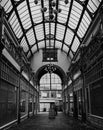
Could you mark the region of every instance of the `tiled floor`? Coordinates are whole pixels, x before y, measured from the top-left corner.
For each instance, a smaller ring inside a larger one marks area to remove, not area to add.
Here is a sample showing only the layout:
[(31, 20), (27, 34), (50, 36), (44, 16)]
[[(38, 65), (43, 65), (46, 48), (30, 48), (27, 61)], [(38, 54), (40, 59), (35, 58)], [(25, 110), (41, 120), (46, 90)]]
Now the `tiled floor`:
[(94, 128), (81, 124), (78, 120), (75, 120), (71, 117), (66, 116), (62, 113), (58, 113), (58, 114), (55, 119), (49, 119), (48, 113), (41, 113), (24, 121), (19, 125), (17, 126), (15, 126), (9, 129), (10, 130), (96, 130), (98, 129)]

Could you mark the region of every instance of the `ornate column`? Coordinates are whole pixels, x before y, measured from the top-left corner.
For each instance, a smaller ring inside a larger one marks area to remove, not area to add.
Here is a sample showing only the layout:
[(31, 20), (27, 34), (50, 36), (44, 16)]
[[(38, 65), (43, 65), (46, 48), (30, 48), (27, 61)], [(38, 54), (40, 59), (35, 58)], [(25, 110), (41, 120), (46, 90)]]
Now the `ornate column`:
[[(17, 102), (17, 122), (19, 125), (21, 116), (20, 111), (20, 96), (21, 84), (21, 80), (20, 82), (21, 78), (21, 75), (24, 68), (24, 65), (20, 66), (19, 79), (18, 93), (16, 94), (18, 95)], [(16, 49), (16, 51), (18, 55), (19, 61), (23, 60), (22, 59), (22, 56), (23, 48), (20, 46), (19, 45)]]
[(20, 82), (21, 78), (21, 76), (23, 69), (23, 65), (20, 69), (19, 76), (19, 82), (18, 91), (17, 96), (18, 94), (17, 103), (17, 123), (19, 124), (21, 119), (19, 118), (21, 118), (20, 109), (20, 102), (21, 96), (20, 98), (21, 91), (20, 93), (21, 89), (21, 80)]
[[(30, 96), (30, 89), (31, 85), (30, 87), (30, 82), (33, 78), (35, 73), (33, 72), (31, 72), (30, 63), (28, 61), (27, 65), (29, 77), (29, 84), (28, 97), (28, 119), (30, 117), (29, 110), (29, 101), (30, 99), (29, 100)], [(32, 103), (33, 114), (34, 116), (34, 95), (32, 98), (32, 102), (33, 104)]]
[(83, 80), (82, 89), (82, 122), (86, 122), (86, 104), (85, 91), (85, 86), (84, 82), (85, 84), (84, 79), (85, 81), (84, 72), (84, 68), (85, 64), (84, 53), (87, 46), (85, 45), (81, 45), (80, 48), (80, 58), (79, 67), (81, 72), (82, 82)]
[[(74, 85), (73, 72), (71, 70), (69, 73), (68, 71), (68, 76), (69, 76), (72, 82), (72, 86), (73, 98), (73, 116), (76, 120), (78, 118), (78, 114), (77, 105), (77, 96), (74, 90), (74, 86), (73, 83)], [(74, 66), (74, 65), (73, 64), (73, 66)]]

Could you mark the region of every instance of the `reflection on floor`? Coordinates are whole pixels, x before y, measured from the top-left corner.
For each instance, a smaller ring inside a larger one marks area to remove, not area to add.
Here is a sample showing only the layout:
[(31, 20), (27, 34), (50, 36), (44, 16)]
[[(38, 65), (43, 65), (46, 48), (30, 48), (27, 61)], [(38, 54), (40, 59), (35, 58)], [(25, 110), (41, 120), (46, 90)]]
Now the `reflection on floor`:
[(48, 114), (49, 116), (48, 112), (46, 112), (42, 113), (44, 112), (40, 113), (39, 114), (24, 121), (19, 125), (17, 126), (15, 126), (9, 129), (10, 130), (98, 130), (100, 129), (93, 128), (89, 126), (81, 124), (78, 120), (76, 120), (71, 117), (66, 116), (62, 113), (58, 113), (58, 114), (55, 119), (49, 119)]

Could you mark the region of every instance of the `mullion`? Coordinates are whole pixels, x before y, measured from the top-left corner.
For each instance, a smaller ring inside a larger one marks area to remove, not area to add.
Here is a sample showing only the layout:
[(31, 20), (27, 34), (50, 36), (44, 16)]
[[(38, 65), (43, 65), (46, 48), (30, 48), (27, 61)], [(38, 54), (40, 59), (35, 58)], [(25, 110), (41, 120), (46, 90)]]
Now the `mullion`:
[(28, 40), (26, 36), (25, 31), (22, 24), (21, 20), (16, 7), (14, 1), (15, 0), (11, 0), (11, 2), (14, 8), (16, 16), (17, 16), (18, 21), (20, 25), (25, 38), (29, 49), (30, 49), (31, 54), (33, 55), (29, 44)]
[[(46, 48), (46, 34), (45, 25), (44, 20), (45, 22), (44, 12), (42, 12), (43, 24), (44, 33), (45, 45), (45, 50)], [(41, 7), (44, 8), (44, 2), (45, 1), (41, 0)]]
[[(68, 13), (68, 15), (65, 28), (63, 41), (64, 44), (64, 42), (66, 35), (67, 29), (68, 27), (67, 26), (69, 22), (72, 9), (73, 5), (73, 0), (71, 0), (70, 7)], [(62, 46), (61, 51), (63, 49), (63, 45), (62, 43)]]
[(71, 43), (70, 48), (68, 52), (68, 56), (69, 54), (69, 53), (71, 49), (72, 45), (74, 42), (75, 37), (76, 35), (81, 22), (84, 14), (87, 7), (87, 5), (89, 1), (90, 0), (87, 0), (85, 3), (85, 5), (82, 12), (77, 26), (75, 32), (73, 39)]
[[(33, 29), (34, 35), (36, 42), (37, 43), (37, 39), (35, 31), (35, 28), (33, 26), (34, 24), (31, 12), (30, 7), (30, 5), (29, 0), (26, 0), (28, 9), (29, 14), (31, 21)], [(39, 52), (38, 43), (37, 45), (36, 43), (37, 49)]]
[[(55, 29), (54, 34), (54, 39), (55, 39), (56, 38), (57, 26), (57, 18), (58, 16), (56, 12), (55, 17), (55, 27), (54, 31)], [(56, 3), (56, 10), (58, 10), (59, 0), (57, 0)], [(55, 48), (55, 42), (57, 41), (54, 40), (54, 50)]]

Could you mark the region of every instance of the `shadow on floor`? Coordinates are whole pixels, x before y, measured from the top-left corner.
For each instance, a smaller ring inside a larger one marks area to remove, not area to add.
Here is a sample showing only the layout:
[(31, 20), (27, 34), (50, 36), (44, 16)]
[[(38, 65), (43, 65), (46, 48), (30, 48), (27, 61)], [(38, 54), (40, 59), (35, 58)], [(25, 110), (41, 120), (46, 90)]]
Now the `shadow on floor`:
[(20, 124), (16, 126), (11, 127), (9, 130), (98, 130), (100, 129), (93, 128), (89, 126), (81, 124), (81, 122), (72, 118), (72, 117), (65, 116), (63, 113), (58, 113), (58, 114), (55, 119), (49, 119), (48, 112), (41, 112), (43, 113), (39, 113), (39, 114), (24, 121)]

